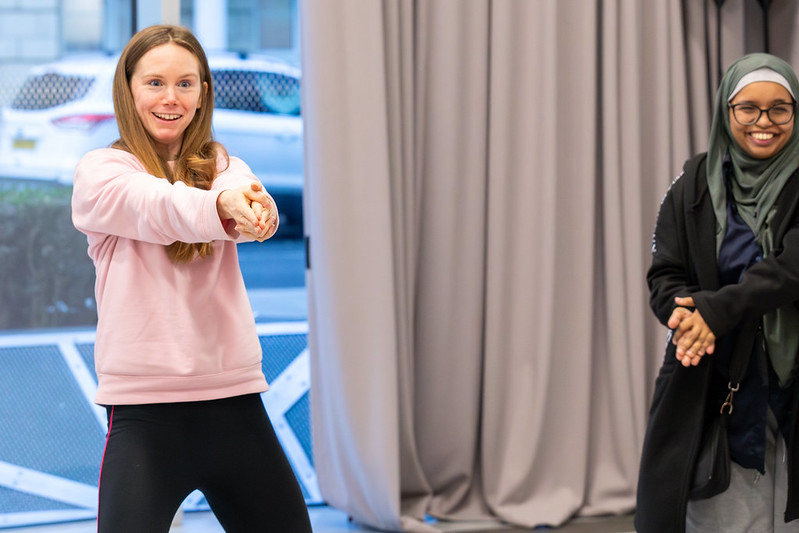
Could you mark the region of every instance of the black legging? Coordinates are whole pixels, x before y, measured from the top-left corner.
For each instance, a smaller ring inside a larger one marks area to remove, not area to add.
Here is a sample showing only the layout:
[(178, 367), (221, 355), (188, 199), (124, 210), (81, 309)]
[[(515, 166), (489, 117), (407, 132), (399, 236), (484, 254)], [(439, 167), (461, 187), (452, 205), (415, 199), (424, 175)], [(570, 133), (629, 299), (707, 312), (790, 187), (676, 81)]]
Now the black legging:
[(258, 394), (211, 401), (108, 407), (109, 431), (100, 475), (98, 525), (98, 533), (167, 533), (174, 516), (182, 501), (195, 489), (201, 490), (226, 533), (258, 533), (262, 532), (299, 533), (311, 532), (311, 525), (301, 490), (277, 438)]

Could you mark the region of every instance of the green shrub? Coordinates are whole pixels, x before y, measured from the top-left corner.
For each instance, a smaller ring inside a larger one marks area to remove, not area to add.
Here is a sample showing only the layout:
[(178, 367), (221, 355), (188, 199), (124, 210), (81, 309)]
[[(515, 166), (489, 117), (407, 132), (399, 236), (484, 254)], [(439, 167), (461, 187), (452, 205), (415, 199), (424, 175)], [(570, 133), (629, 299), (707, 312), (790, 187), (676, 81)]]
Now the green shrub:
[(72, 226), (70, 202), (72, 188), (54, 185), (26, 186), (5, 184), (0, 189), (0, 300), (0, 329), (50, 328), (76, 326), (95, 326), (97, 319), (94, 292), (94, 269), (88, 254), (86, 237)]

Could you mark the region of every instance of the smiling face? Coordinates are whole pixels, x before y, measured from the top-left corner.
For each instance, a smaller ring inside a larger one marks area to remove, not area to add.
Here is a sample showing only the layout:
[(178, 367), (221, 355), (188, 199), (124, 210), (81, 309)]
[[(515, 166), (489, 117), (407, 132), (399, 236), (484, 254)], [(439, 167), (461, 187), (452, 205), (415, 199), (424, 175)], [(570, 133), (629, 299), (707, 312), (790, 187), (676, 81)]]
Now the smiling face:
[(183, 47), (172, 43), (168, 43), (152, 48), (141, 57), (135, 67), (130, 79), (130, 87), (136, 111), (146, 130), (154, 141), (159, 154), (168, 161), (176, 158), (180, 150), (185, 130), (191, 122), (201, 105), (203, 96), (207, 90), (207, 83), (202, 81), (199, 61), (190, 51)]
[[(774, 125), (764, 111), (757, 122), (751, 125), (742, 125), (735, 119), (732, 108), (729, 113), (729, 123), (733, 138), (744, 151), (751, 156), (758, 159), (766, 159), (778, 154), (787, 143), (793, 131), (795, 117), (785, 124), (781, 125)], [(761, 109), (766, 109), (776, 104), (783, 103), (789, 104), (793, 102), (790, 93), (780, 84), (767, 81), (759, 81), (745, 86), (729, 103), (733, 105), (738, 104), (750, 104)]]

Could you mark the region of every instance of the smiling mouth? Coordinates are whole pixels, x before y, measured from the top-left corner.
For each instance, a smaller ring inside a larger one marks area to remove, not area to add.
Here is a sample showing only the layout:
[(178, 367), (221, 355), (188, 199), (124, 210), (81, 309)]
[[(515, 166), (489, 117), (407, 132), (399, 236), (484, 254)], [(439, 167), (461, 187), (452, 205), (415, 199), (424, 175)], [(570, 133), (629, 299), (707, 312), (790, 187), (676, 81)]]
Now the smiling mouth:
[(182, 117), (182, 115), (176, 114), (165, 114), (153, 113), (154, 116), (163, 120), (172, 121), (176, 120)]
[(758, 141), (766, 141), (770, 140), (775, 137), (775, 133), (761, 132), (755, 132), (750, 134), (752, 138), (753, 138)]

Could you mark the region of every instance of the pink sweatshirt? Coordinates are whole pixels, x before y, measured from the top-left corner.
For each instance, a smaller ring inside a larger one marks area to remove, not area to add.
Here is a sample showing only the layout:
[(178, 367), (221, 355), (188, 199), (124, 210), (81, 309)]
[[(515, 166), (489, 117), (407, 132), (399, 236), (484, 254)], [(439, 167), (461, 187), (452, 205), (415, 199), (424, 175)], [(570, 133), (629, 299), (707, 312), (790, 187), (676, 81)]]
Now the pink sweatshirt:
[[(88, 252), (96, 268), (95, 292), (99, 315), (95, 346), (95, 363), (99, 383), (96, 401), (100, 405), (158, 403), (208, 400), (266, 391), (267, 385), (261, 366), (261, 347), (238, 262), (236, 242), (245, 240), (231, 227), (222, 226), (215, 203), (220, 192), (258, 180), (244, 162), (232, 156), (227, 170), (220, 158), (220, 171), (209, 192), (149, 175), (135, 156), (122, 150), (107, 148), (88, 152), (76, 167), (72, 200), (73, 224), (88, 237)], [(213, 242), (213, 254), (184, 264), (174, 264), (168, 257), (165, 245), (175, 242)]]

